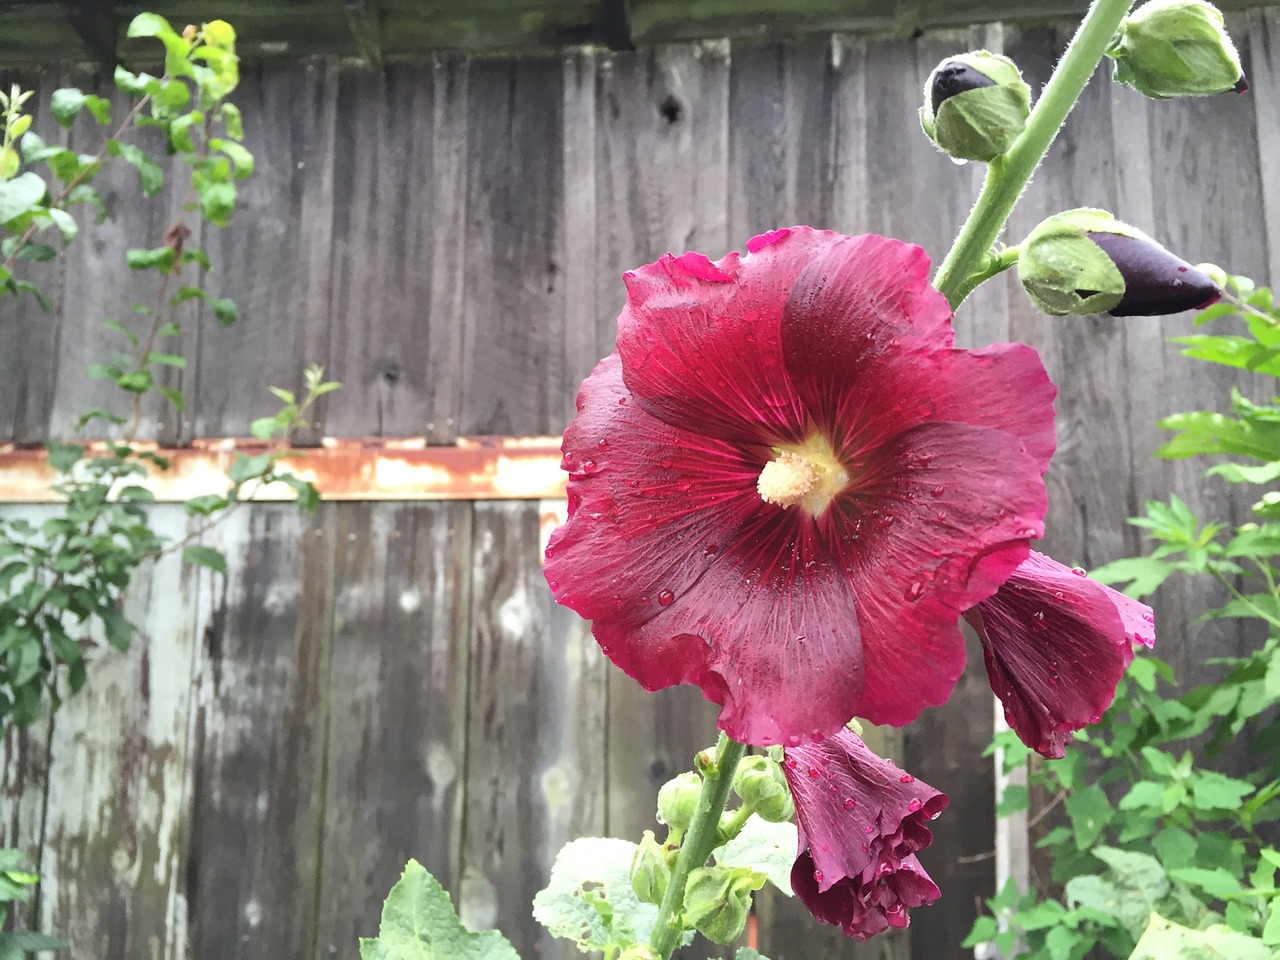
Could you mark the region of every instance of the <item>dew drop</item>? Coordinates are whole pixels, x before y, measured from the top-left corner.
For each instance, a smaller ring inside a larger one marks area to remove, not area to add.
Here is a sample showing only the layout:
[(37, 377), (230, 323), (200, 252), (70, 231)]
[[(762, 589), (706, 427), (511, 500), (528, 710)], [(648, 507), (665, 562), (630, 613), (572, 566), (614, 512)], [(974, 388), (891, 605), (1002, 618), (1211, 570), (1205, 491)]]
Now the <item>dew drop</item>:
[(1086, 572), (1083, 568), (1079, 567), (1073, 567), (1071, 571), (1074, 575), (1083, 577), (1086, 576)]
[(820, 776), (820, 771), (815, 767), (809, 767), (808, 774), (811, 778), (816, 779)]
[(900, 782), (906, 784), (913, 783), (915, 780), (914, 776), (907, 774), (903, 774), (900, 778)]
[(814, 878), (815, 882), (821, 884), (823, 880), (823, 875), (821, 871), (815, 870), (814, 874)]
[(1054, 599), (1061, 601), (1065, 599), (1065, 593), (1062, 591), (1054, 591)]
[(628, 399), (624, 396), (625, 397), (619, 397), (618, 402), (619, 405), (626, 405)]
[(873, 834), (875, 831), (875, 827), (869, 823), (865, 828), (865, 833), (869, 835)]
[(904, 599), (908, 601), (918, 601), (922, 596), (925, 589), (923, 582), (916, 581), (910, 584), (904, 593)]
[(846, 797), (843, 803), (844, 809), (849, 810), (853, 809), (856, 804), (855, 798), (851, 797)]
[(608, 440), (603, 438), (598, 441), (598, 446), (600, 450), (604, 451), (608, 449), (609, 445)]
[(797, 765), (797, 761), (793, 758), (788, 757), (785, 761), (785, 766), (789, 769), (794, 770)]
[(707, 544), (704, 549), (704, 553), (708, 556), (714, 556), (718, 551), (718, 546), (715, 544)]
[(908, 810), (912, 812), (916, 812), (920, 810), (922, 806), (921, 800), (917, 798), (913, 798), (908, 804)]
[(661, 466), (665, 469), (669, 469), (672, 465), (673, 460), (669, 457), (661, 459)]
[(1149, 624), (1154, 624), (1155, 620), (1154, 615), (1150, 613), (1142, 614), (1142, 619)]
[(1018, 536), (1023, 537), (1033, 538), (1037, 537), (1037, 530), (1032, 527), (1026, 527), (1019, 531)]
[(1090, 724), (1094, 724), (1099, 723), (1102, 717), (1101, 713), (1095, 713), (1090, 716), (1089, 721)]
[(582, 472), (589, 475), (595, 473), (598, 469), (598, 467), (594, 460), (589, 459), (582, 462)]
[(558, 587), (558, 582), (555, 580), (549, 580), (548, 584), (551, 590), (555, 591)]
[(675, 597), (674, 593), (668, 589), (664, 589), (657, 594), (658, 603), (662, 606), (668, 606), (674, 601)]
[(940, 497), (945, 493), (945, 489), (943, 485), (939, 485), (934, 487), (931, 491), (931, 495), (935, 497)]

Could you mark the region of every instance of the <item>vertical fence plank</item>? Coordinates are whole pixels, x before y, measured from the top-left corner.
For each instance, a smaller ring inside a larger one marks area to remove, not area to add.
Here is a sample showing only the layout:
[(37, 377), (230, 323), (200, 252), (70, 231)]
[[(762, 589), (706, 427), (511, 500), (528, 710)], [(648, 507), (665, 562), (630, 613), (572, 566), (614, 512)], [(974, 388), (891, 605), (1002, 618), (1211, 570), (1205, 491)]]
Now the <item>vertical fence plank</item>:
[(311, 960), (317, 934), (319, 847), (324, 820), (323, 758), (332, 634), (332, 536), (336, 508), (324, 504), (317, 519), (303, 518), (289, 504), (246, 506), (213, 530), (208, 542), (228, 555), (227, 579), (205, 577), (218, 599), (203, 634), (198, 677), (198, 704), (192, 723), (193, 774), (190, 849), (187, 888), (191, 914), (191, 958), (234, 956), (239, 960)]
[(466, 670), (472, 542), (469, 503), (432, 505), (350, 504), (336, 517), (334, 641), (330, 686), (325, 811), (318, 945), (314, 960), (352, 957), (358, 937), (376, 935), (383, 899), (410, 857), (419, 861), (457, 898), (466, 728)]
[(461, 281), (467, 169), (462, 160), (465, 151), (468, 61), (443, 54), (423, 63), (344, 71), (337, 88), (335, 177), (342, 187), (343, 202), (334, 203), (332, 326), (329, 371), (345, 388), (331, 399), (325, 423), (329, 435), (426, 436), (435, 443), (453, 438), (463, 390)]
[(469, 710), (460, 911), (472, 928), (499, 926), (523, 956), (568, 957), (575, 948), (564, 941), (551, 941), (529, 915), (532, 897), (546, 882), (555, 853), (570, 838), (599, 832), (604, 827), (604, 682), (602, 658), (581, 621), (550, 612), (551, 600), (541, 572), (538, 505), (530, 502), (475, 505)]
[[(301, 384), (303, 367), (312, 362), (324, 362), (329, 354), (333, 219), (335, 202), (345, 202), (347, 186), (336, 186), (334, 166), (337, 69), (331, 65), (262, 63), (245, 69), (241, 85), (232, 97), (244, 113), (245, 145), (256, 155), (255, 175), (239, 187), (240, 208), (232, 225), (223, 231), (210, 229), (206, 247), (214, 268), (207, 286), (213, 294), (233, 297), (239, 308), (239, 321), (229, 329), (222, 329), (206, 310), (202, 312), (190, 429), (184, 436), (247, 436), (250, 420), (270, 412), (276, 404), (267, 389), (270, 384), (296, 390)], [(322, 431), (324, 401), (302, 437), (313, 439)]]
[[(188, 727), (196, 637), (195, 610), (197, 574), (174, 553), (138, 569), (123, 612), (139, 629), (127, 653), (101, 648), (92, 655), (87, 686), (59, 710), (52, 740), (41, 874), (41, 927), (69, 943), (71, 956), (109, 960), (168, 960), (186, 955), (171, 935), (183, 927), (179, 907), (186, 864), (182, 844), (187, 815), (184, 803), (188, 761)], [(176, 540), (188, 531), (183, 509), (165, 505), (152, 508), (152, 526), (161, 534)]]

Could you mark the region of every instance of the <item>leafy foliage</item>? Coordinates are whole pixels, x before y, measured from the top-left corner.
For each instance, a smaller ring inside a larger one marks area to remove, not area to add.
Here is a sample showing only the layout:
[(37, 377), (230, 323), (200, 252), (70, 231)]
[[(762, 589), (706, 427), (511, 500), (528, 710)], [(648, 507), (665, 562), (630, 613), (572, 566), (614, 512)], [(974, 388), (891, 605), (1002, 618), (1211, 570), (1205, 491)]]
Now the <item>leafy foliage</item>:
[[(1033, 767), (1029, 780), (1061, 803), (1067, 821), (1040, 838), (1053, 863), (1052, 881), (1064, 890), (1061, 899), (1020, 893), (1010, 884), (988, 903), (994, 915), (977, 920), (967, 944), (993, 939), (1008, 953), (1037, 960), (1080, 960), (1098, 946), (1111, 957), (1271, 957), (1280, 951), (1280, 851), (1274, 847), (1280, 804), (1280, 584), (1280, 492), (1264, 489), (1280, 479), (1280, 397), (1257, 403), (1235, 391), (1230, 415), (1204, 411), (1173, 415), (1160, 423), (1175, 436), (1157, 452), (1161, 457), (1228, 455), (1205, 472), (1229, 483), (1264, 487), (1252, 509), (1257, 519), (1240, 525), (1201, 520), (1180, 498), (1146, 504), (1146, 515), (1131, 520), (1156, 544), (1148, 555), (1116, 561), (1091, 573), (1100, 581), (1123, 585), (1130, 596), (1148, 596), (1175, 574), (1217, 580), (1227, 602), (1207, 615), (1256, 621), (1267, 638), (1248, 656), (1220, 660), (1218, 680), (1178, 694), (1172, 669), (1153, 657), (1136, 658), (1110, 709), (1065, 758)], [(1199, 314), (1195, 326), (1234, 320), (1242, 332), (1176, 338), (1187, 357), (1280, 376), (1280, 317), (1270, 291), (1212, 268), (1229, 296)], [(1244, 778), (1213, 769), (1224, 746), (1243, 740), (1258, 759)], [(1012, 733), (996, 737), (1009, 769), (1027, 764), (1028, 752)]]
[[(7, 914), (11, 904), (16, 902), (27, 903), (38, 880), (38, 875), (25, 869), (23, 856), (20, 851), (11, 849), (0, 849), (0, 903), (3, 907), (3, 913)], [(42, 934), (26, 932), (0, 932), (0, 960), (20, 960), (37, 952), (61, 950), (64, 945), (54, 938)]]
[[(87, 410), (78, 425), (106, 433), (102, 443), (50, 442), (47, 461), (57, 474), (52, 490), (64, 501), (63, 509), (37, 526), (22, 518), (0, 518), (0, 723), (30, 724), (47, 703), (55, 708), (87, 682), (86, 653), (102, 644), (125, 651), (135, 630), (120, 612), (122, 598), (138, 565), (172, 550), (181, 550), (186, 561), (225, 573), (226, 558), (197, 542), (206, 528), (262, 485), (280, 482), (294, 488), (301, 508), (312, 509), (319, 499), (314, 487), (280, 468), (288, 438), (317, 399), (339, 385), (325, 382), (319, 368), (308, 369), (301, 396), (276, 388), (281, 411), (253, 422), (253, 436), (270, 442), (267, 452), (238, 456), (230, 469), (226, 493), (198, 496), (185, 505), (197, 523), (191, 535), (169, 544), (148, 524), (149, 475), (170, 465), (137, 439), (146, 397), (157, 394), (181, 412), (184, 395), (166, 381), (166, 371), (185, 369), (175, 307), (196, 300), (223, 326), (237, 319), (233, 301), (209, 294), (202, 284), (210, 259), (187, 242), (194, 233), (189, 218), (201, 218), (218, 227), (229, 222), (236, 203), (236, 182), (253, 171), (252, 157), (240, 142), (244, 131), (239, 111), (225, 99), (239, 80), (234, 30), (219, 20), (178, 32), (155, 14), (139, 14), (128, 28), (129, 37), (154, 37), (165, 47), (165, 72), (158, 77), (117, 68), (114, 82), (134, 103), (95, 154), (79, 154), (41, 139), (24, 109), (32, 94), (16, 88), (0, 96), (0, 235), (0, 297), (30, 295), (48, 310), (49, 303), (35, 285), (18, 277), (20, 264), (49, 259), (81, 233), (74, 207), (87, 204), (101, 221), (108, 210), (93, 184), (106, 165), (121, 161), (136, 169), (143, 197), (166, 188), (163, 166), (132, 137), (144, 126), (158, 129), (165, 149), (180, 156), (189, 170), (189, 182), (169, 185), (185, 202), (186, 212), (167, 230), (162, 247), (124, 250), (124, 261), (148, 290), (150, 304), (134, 303), (132, 318), (104, 320), (123, 348), (87, 368), (89, 377), (110, 381), (119, 391), (119, 406)], [(85, 113), (95, 126), (111, 128), (115, 120), (109, 100), (68, 87), (53, 92), (49, 104), (54, 121), (67, 128)]]

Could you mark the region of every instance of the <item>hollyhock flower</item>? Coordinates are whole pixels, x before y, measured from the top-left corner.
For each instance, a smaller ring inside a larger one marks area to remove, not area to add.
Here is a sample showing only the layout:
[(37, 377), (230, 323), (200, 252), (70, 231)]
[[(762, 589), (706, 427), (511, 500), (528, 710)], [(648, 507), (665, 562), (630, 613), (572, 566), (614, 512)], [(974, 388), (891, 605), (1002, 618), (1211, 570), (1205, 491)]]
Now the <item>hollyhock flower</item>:
[(826, 741), (787, 749), (783, 767), (792, 791), (799, 834), (799, 851), (791, 876), (793, 891), (819, 921), (841, 926), (845, 934), (864, 940), (890, 927), (908, 926), (907, 909), (936, 901), (940, 893), (915, 856), (933, 840), (926, 823), (938, 816), (948, 803), (948, 798), (869, 750), (861, 739), (846, 729)]
[(1047, 758), (1061, 758), (1076, 729), (1098, 721), (1114, 697), (1117, 684), (1133, 658), (1133, 644), (1154, 645), (1154, 618), (1150, 608), (1045, 556), (1033, 551), (995, 595), (964, 614), (981, 639), (991, 686), (1003, 704), (1008, 724), (1026, 744)]
[(1021, 344), (955, 350), (948, 304), (928, 283), (928, 259), (918, 247), (876, 236), (851, 237), (800, 227), (769, 232), (715, 263), (698, 254), (670, 255), (625, 276), (629, 298), (619, 318), (618, 350), (600, 363), (578, 392), (578, 414), (564, 436), (564, 466), (569, 472), (569, 520), (551, 537), (544, 569), (555, 598), (589, 620), (605, 654), (650, 690), (690, 682), (723, 707), (719, 725), (735, 739), (755, 744), (798, 743), (832, 734), (855, 714), (877, 723), (903, 724), (947, 698), (964, 665), (959, 612), (990, 596), (1029, 552), (1028, 540), (1041, 536), (1046, 497), (1042, 477), (1054, 448), (1053, 386), (1034, 350)]

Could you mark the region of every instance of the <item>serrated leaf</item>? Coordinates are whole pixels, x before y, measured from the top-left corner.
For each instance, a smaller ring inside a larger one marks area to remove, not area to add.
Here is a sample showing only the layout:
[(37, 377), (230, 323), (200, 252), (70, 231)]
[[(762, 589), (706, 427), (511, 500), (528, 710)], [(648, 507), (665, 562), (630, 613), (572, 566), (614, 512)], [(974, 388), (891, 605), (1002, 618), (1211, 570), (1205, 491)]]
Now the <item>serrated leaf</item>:
[(227, 570), (227, 564), (226, 557), (219, 551), (204, 546), (190, 545), (183, 549), (183, 560), (189, 563), (205, 567), (219, 573), (225, 574)]
[(1209, 869), (1194, 867), (1186, 867), (1169, 871), (1169, 876), (1176, 881), (1199, 888), (1212, 897), (1221, 899), (1240, 892), (1243, 888), (1238, 880), (1223, 868)]
[(1261, 940), (1236, 933), (1223, 926), (1216, 926), (1203, 930), (1196, 930), (1171, 922), (1153, 913), (1129, 960), (1231, 960), (1272, 960), (1272, 952)]
[(360, 939), (360, 960), (521, 960), (514, 948), (498, 931), (471, 932), (458, 919), (448, 894), (431, 874), (412, 859), (384, 901), (378, 937)]
[(715, 860), (718, 866), (748, 868), (765, 873), (770, 883), (789, 896), (793, 893), (790, 882), (790, 873), (796, 859), (797, 841), (797, 827), (791, 822), (773, 823), (752, 815), (739, 834), (715, 851)]
[(569, 843), (557, 854), (548, 885), (534, 897), (532, 916), (554, 936), (571, 940), (583, 951), (603, 950), (610, 945), (625, 946), (648, 941), (657, 915), (657, 906), (640, 902), (630, 885), (630, 868), (637, 845), (624, 840), (609, 838), (582, 838)]

